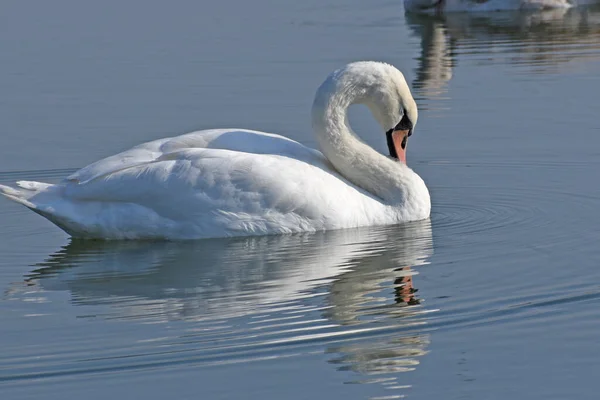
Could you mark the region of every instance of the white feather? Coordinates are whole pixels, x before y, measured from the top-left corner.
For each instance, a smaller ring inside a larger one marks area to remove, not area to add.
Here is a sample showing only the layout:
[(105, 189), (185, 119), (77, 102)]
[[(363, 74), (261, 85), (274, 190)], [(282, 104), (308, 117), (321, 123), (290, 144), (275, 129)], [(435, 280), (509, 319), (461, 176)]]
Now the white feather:
[(378, 153), (357, 139), (346, 125), (346, 109), (350, 104), (362, 102), (370, 107), (385, 130), (395, 126), (404, 111), (417, 122), (416, 106), (402, 74), (392, 66), (373, 62), (353, 63), (332, 74), (318, 91), (313, 110), (313, 124), (324, 154), (282, 136), (255, 131), (230, 129), (200, 131), (176, 137), (152, 141), (94, 163), (78, 171), (56, 185), (34, 182), (19, 182), (20, 190), (0, 185), (0, 193), (42, 215), (73, 236), (87, 238), (159, 238), (176, 239), (273, 234), (391, 224), (427, 218), (430, 210), (429, 194), (422, 180), (409, 168)]
[(406, 10), (413, 13), (432, 14), (443, 12), (482, 12), (503, 11), (526, 10), (563, 9), (573, 7), (573, 1), (569, 0), (404, 0), (404, 5)]

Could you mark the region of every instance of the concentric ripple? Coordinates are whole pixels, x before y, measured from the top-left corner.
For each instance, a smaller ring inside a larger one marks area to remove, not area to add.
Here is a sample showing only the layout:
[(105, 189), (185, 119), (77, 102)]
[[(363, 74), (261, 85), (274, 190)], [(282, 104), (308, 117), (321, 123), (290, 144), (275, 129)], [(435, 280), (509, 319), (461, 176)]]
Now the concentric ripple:
[[(501, 173), (509, 184), (471, 185), (456, 181), (452, 186), (434, 186), (430, 188), (433, 198), (432, 223), (437, 234), (449, 238), (460, 238), (468, 236), (478, 243), (482, 241), (499, 244), (512, 242), (519, 238), (530, 244), (553, 242), (580, 246), (587, 243), (578, 226), (582, 219), (595, 218), (600, 196), (597, 189), (586, 184), (585, 179), (579, 182), (554, 187), (546, 181), (540, 180), (538, 185), (521, 186), (518, 181), (518, 171), (527, 168), (528, 174), (532, 174), (531, 169), (533, 164), (516, 164), (489, 163), (485, 164), (470, 164), (468, 169), (463, 166), (445, 166), (446, 171), (469, 178), (465, 171), (477, 170), (477, 181), (482, 182), (493, 179)], [(562, 164), (547, 163), (534, 166), (541, 175), (553, 176), (569, 167)], [(574, 163), (570, 168), (583, 168), (587, 171), (596, 166)], [(481, 179), (486, 175), (490, 175), (489, 179)]]

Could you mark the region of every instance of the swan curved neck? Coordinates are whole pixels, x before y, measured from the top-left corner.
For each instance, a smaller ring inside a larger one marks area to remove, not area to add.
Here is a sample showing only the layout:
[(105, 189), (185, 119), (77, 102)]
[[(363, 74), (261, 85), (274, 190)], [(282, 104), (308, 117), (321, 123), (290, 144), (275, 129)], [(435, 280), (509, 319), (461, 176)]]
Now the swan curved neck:
[(373, 111), (374, 105), (369, 102), (369, 88), (351, 83), (345, 83), (330, 77), (318, 90), (312, 109), (312, 124), (320, 147), (323, 153), (338, 171), (351, 182), (381, 199), (388, 205), (400, 205), (407, 206), (407, 202), (416, 197), (425, 189), (428, 198), (427, 189), (420, 177), (404, 164), (393, 160), (379, 153), (359, 139), (349, 126), (347, 112), (350, 105), (355, 104), (365, 104)]

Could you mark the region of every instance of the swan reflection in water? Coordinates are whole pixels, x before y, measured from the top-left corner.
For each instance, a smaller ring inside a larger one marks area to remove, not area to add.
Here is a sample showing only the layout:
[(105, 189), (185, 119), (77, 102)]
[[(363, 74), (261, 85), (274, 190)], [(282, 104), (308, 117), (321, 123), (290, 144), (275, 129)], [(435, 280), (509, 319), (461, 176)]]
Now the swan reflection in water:
[(413, 86), (417, 100), (422, 99), (440, 98), (445, 92), (461, 55), (473, 59), (480, 64), (502, 63), (526, 67), (536, 73), (552, 73), (576, 62), (598, 57), (600, 46), (600, 6), (595, 6), (547, 10), (532, 12), (453, 13), (429, 16), (406, 13), (405, 17), (408, 25), (414, 34), (421, 39), (421, 53), (417, 60), (416, 76)]
[[(237, 335), (235, 340), (264, 345), (266, 339), (293, 344), (294, 350), (305, 345), (305, 351), (324, 351), (334, 354), (330, 361), (340, 369), (359, 372), (356, 382), (370, 382), (363, 374), (395, 373), (413, 369), (427, 349), (428, 334), (419, 331), (429, 315), (417, 295), (414, 267), (426, 264), (432, 252), (431, 226), (429, 220), (398, 226), (343, 230), (309, 234), (206, 240), (190, 242), (109, 242), (73, 241), (42, 263), (25, 278), (28, 293), (42, 291), (65, 291), (71, 293), (71, 302), (76, 305), (97, 306), (99, 310), (95, 317), (141, 322), (185, 321), (187, 329), (211, 324), (231, 327), (232, 321), (243, 330), (215, 332), (222, 343), (230, 335)], [(196, 346), (207, 346), (207, 333), (196, 333), (201, 340)], [(87, 307), (80, 312), (88, 317), (91, 310)], [(384, 378), (390, 386), (396, 377)], [(191, 333), (185, 332), (188, 341)]]

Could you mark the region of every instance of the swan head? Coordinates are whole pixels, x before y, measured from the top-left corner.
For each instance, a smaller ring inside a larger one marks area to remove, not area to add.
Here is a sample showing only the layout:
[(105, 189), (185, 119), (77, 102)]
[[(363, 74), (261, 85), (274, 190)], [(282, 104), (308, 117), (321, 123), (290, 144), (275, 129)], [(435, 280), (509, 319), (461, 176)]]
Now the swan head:
[(341, 107), (333, 109), (344, 110), (352, 104), (363, 104), (367, 106), (386, 135), (390, 156), (406, 163), (406, 150), (408, 137), (412, 135), (418, 118), (418, 110), (407, 83), (402, 73), (392, 65), (380, 62), (370, 61), (363, 61), (349, 64), (331, 74), (318, 90), (313, 109), (313, 120), (315, 116), (315, 108), (323, 110), (333, 103)]
[(391, 64), (367, 62), (365, 63), (356, 63), (359, 69), (365, 68), (370, 71), (366, 80), (368, 86), (360, 101), (368, 107), (386, 135), (389, 152), (391, 157), (406, 163), (406, 150), (408, 138), (412, 135), (418, 119), (418, 109), (407, 83), (402, 73)]

